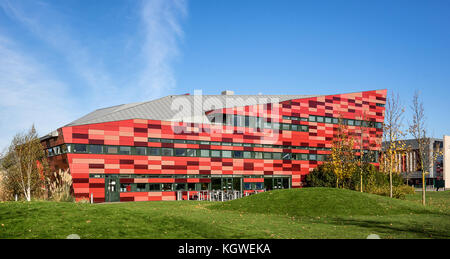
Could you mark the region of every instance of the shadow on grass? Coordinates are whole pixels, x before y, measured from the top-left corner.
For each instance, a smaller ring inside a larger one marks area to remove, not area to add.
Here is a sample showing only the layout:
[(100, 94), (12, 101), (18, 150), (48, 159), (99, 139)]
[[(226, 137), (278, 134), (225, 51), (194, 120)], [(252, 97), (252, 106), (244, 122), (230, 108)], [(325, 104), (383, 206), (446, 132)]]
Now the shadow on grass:
[[(367, 229), (372, 233), (379, 234), (383, 238), (388, 238), (392, 236), (398, 236), (398, 233), (405, 233), (404, 238), (425, 238), (446, 239), (450, 239), (450, 225), (446, 224), (442, 225), (438, 224), (435, 222), (426, 222), (425, 224), (413, 221), (413, 220), (405, 223), (387, 219), (384, 221), (379, 220), (359, 219), (337, 218), (331, 220), (334, 224), (345, 225), (351, 225)], [(449, 219), (443, 219), (442, 222), (450, 222)]]

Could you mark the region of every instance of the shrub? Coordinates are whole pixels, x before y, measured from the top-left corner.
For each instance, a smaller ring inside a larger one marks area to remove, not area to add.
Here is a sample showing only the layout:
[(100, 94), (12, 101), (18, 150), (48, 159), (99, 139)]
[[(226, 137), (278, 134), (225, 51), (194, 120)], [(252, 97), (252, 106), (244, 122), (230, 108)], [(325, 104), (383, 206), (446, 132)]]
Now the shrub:
[(51, 197), (52, 200), (62, 202), (73, 202), (74, 200), (72, 195), (71, 194), (72, 182), (72, 178), (69, 172), (69, 169), (65, 170), (66, 171), (59, 170), (59, 173), (54, 172), (54, 177), (51, 179), (47, 178), (48, 182), (49, 190)]

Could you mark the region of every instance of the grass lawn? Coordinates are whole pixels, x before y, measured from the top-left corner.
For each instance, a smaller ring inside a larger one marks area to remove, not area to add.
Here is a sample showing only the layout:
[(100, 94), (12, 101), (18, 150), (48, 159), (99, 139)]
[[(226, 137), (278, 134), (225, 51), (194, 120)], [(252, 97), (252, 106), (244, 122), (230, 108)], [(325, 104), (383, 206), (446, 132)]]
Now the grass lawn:
[(365, 238), (370, 234), (377, 234), (384, 238), (450, 238), (450, 223), (449, 192), (436, 193), (437, 199), (430, 192), (430, 206), (424, 207), (417, 201), (421, 196), (413, 195), (406, 200), (400, 200), (352, 191), (329, 188), (306, 188), (298, 189), (272, 191), (228, 202), (169, 201), (165, 202), (138, 202), (107, 204), (95, 204), (40, 202), (0, 202), (0, 238), (65, 238), (70, 234), (77, 234), (84, 238), (256, 238)]

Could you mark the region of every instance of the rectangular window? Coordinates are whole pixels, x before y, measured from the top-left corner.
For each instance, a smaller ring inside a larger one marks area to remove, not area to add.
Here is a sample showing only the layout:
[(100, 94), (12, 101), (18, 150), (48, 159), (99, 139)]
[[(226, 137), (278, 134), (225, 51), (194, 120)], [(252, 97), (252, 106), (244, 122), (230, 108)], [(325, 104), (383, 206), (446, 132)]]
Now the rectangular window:
[(266, 152), (263, 153), (263, 158), (266, 159), (272, 159), (272, 153)]
[(176, 148), (175, 151), (175, 156), (186, 156), (186, 149), (184, 148)]
[[(272, 128), (277, 130), (280, 129), (280, 124), (278, 123), (272, 123)], [(281, 125), (283, 125), (282, 123)]]
[(190, 157), (194, 157), (197, 156), (197, 149), (187, 149), (186, 152), (186, 156)]
[(225, 146), (230, 146), (233, 144), (230, 142), (222, 142), (222, 145)]
[(186, 188), (186, 184), (184, 183), (179, 183), (175, 184), (175, 190), (178, 191), (185, 190)]
[(243, 154), (243, 158), (248, 158), (246, 159), (252, 158), (252, 152), (248, 151), (244, 151)]
[(263, 157), (262, 152), (255, 152), (255, 159), (262, 159)]
[(145, 147), (135, 147), (135, 151), (136, 155), (146, 155), (147, 148)]
[(299, 125), (292, 124), (291, 127), (293, 132), (294, 131), (298, 131), (299, 129)]
[(355, 125), (355, 121), (350, 119), (349, 121), (348, 119), (348, 125), (350, 126), (354, 126)]
[(221, 142), (211, 142), (210, 145), (220, 146), (221, 144)]
[(300, 154), (300, 159), (303, 160), (308, 160), (308, 154)]
[(233, 151), (233, 157), (236, 158), (243, 158), (243, 151)]
[(148, 142), (161, 142), (161, 139), (155, 138), (150, 138), (149, 137)]
[(164, 156), (173, 156), (173, 149), (171, 148), (162, 148), (161, 151), (161, 155)]
[(74, 144), (74, 152), (77, 153), (87, 153), (87, 145), (83, 144)]
[(276, 160), (281, 160), (282, 156), (282, 154), (280, 153), (272, 153), (272, 156), (274, 160), (278, 159)]
[(301, 125), (301, 131), (306, 132), (308, 132), (308, 126), (304, 125)]
[(211, 157), (221, 157), (221, 151), (219, 150), (211, 150)]
[(227, 158), (232, 158), (232, 151), (224, 150), (222, 150), (222, 157)]
[(316, 122), (317, 120), (316, 121), (316, 116), (311, 116), (313, 115), (309, 116), (309, 121), (312, 122)]
[(144, 183), (138, 183), (136, 186), (136, 191), (139, 192), (145, 192), (146, 190), (146, 184)]
[(186, 144), (196, 144), (195, 140), (186, 140)]
[(324, 161), (324, 155), (317, 155), (317, 161)]
[(131, 153), (131, 147), (125, 146), (120, 146), (119, 149), (119, 154), (126, 155), (130, 155)]
[(282, 124), (282, 130), (290, 130), (290, 125), (288, 124)]
[(359, 120), (355, 120), (355, 126), (361, 126), (361, 121)]
[(317, 117), (317, 122), (322, 123), (324, 122), (324, 117), (318, 116)]
[(175, 139), (173, 142), (175, 143), (182, 144), (186, 143), (186, 140)]
[(328, 117), (325, 118), (325, 123), (332, 123), (332, 118)]
[(154, 147), (150, 147), (149, 150), (149, 156), (160, 156), (161, 154), (161, 149), (159, 148)]
[(161, 142), (164, 143), (173, 143), (173, 139), (161, 139)]
[(161, 184), (149, 184), (149, 190), (152, 191), (160, 191), (161, 189)]
[(117, 154), (118, 152), (118, 147), (114, 146), (106, 146), (106, 153), (109, 154)]
[(243, 143), (232, 143), (233, 146), (243, 146)]
[(204, 145), (210, 145), (210, 142), (208, 141), (200, 141), (199, 144)]
[(292, 156), (291, 153), (283, 153), (282, 155), (282, 159), (285, 160), (291, 160)]
[(200, 156), (203, 157), (210, 157), (210, 150), (209, 150), (204, 149), (200, 150)]
[(162, 191), (172, 191), (172, 183), (165, 183), (163, 184), (162, 185)]
[(316, 159), (317, 161), (317, 156), (314, 154), (310, 154), (309, 156), (309, 160), (315, 161)]
[(339, 119), (337, 118), (333, 118), (333, 124), (338, 124), (339, 123)]

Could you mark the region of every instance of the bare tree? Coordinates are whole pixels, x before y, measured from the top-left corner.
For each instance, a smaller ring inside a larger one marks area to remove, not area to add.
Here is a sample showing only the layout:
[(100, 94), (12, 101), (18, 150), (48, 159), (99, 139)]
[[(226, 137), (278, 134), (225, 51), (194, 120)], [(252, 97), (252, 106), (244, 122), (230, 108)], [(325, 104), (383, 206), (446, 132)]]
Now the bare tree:
[(403, 122), (403, 117), (405, 109), (401, 104), (399, 94), (395, 94), (391, 92), (386, 101), (385, 119), (383, 133), (383, 137), (385, 145), (384, 152), (384, 170), (389, 173), (390, 191), (390, 197), (393, 198), (393, 192), (392, 173), (397, 171), (399, 160), (398, 155), (404, 148), (405, 144), (400, 139), (406, 135), (402, 130)]
[(426, 203), (426, 189), (425, 176), (428, 172), (427, 171), (430, 167), (431, 160), (430, 157), (430, 140), (427, 136), (426, 124), (426, 118), (422, 101), (420, 99), (419, 93), (420, 92), (416, 91), (413, 97), (413, 102), (411, 106), (412, 114), (412, 120), (409, 127), (409, 132), (414, 138), (417, 144), (420, 163), (420, 169), (422, 172), (422, 202), (424, 206)]

